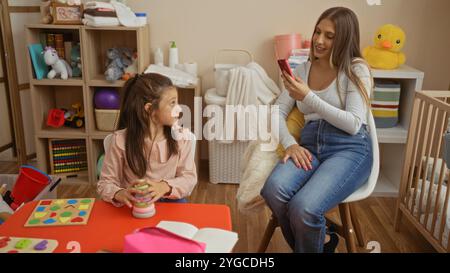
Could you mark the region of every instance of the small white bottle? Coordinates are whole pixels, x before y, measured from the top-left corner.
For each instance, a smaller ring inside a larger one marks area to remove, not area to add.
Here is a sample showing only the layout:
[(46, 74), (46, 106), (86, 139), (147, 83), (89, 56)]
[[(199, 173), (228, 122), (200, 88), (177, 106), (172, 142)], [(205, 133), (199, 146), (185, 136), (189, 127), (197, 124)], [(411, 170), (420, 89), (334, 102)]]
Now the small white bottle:
[(154, 56), (155, 64), (160, 66), (164, 66), (164, 56), (163, 52), (161, 48), (157, 48), (155, 51)]
[(175, 68), (175, 65), (179, 63), (178, 58), (178, 47), (177, 49), (175, 41), (171, 41), (171, 43), (169, 53), (169, 67), (171, 68)]

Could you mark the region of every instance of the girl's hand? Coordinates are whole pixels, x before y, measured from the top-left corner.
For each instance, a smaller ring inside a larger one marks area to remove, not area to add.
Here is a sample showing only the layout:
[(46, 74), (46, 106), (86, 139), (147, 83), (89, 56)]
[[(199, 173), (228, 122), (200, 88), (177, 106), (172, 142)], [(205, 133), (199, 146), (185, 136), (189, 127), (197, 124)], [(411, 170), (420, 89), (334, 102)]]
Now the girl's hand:
[(283, 82), (285, 87), (288, 91), (290, 96), (291, 97), (296, 100), (301, 101), (305, 98), (307, 94), (311, 91), (307, 84), (301, 79), (297, 77), (295, 77), (295, 79), (290, 76), (287, 72), (283, 71), (282, 76)]
[(140, 194), (145, 195), (144, 199), (147, 198), (151, 198), (150, 204), (151, 203), (153, 203), (157, 201), (164, 196), (171, 192), (172, 189), (166, 181), (158, 181), (146, 180), (146, 182), (149, 186), (146, 190), (142, 191), (140, 191)]
[(289, 158), (291, 158), (294, 162), (298, 169), (299, 168), (303, 168), (305, 171), (312, 170), (312, 165), (311, 163), (313, 159), (310, 152), (306, 149), (297, 144), (296, 144), (289, 146), (286, 150), (286, 154), (284, 158), (283, 159), (283, 163), (286, 163)]
[(135, 183), (134, 183), (125, 189), (122, 189), (116, 192), (113, 199), (118, 202), (127, 206), (132, 209), (133, 203), (137, 201), (135, 197), (134, 198), (134, 194), (140, 194), (141, 192), (133, 187)]

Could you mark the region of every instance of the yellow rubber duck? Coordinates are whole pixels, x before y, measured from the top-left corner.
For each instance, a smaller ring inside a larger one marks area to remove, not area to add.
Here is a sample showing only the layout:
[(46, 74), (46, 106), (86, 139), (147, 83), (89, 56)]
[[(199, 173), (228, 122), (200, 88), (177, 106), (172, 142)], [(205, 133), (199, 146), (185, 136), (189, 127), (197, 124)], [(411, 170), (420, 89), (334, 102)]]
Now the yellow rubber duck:
[(379, 28), (374, 38), (375, 46), (369, 46), (364, 49), (363, 55), (366, 60), (372, 68), (381, 69), (396, 69), (401, 65), (405, 63), (406, 59), (405, 54), (400, 51), (404, 47), (406, 36), (403, 30), (399, 27), (391, 24), (387, 24)]

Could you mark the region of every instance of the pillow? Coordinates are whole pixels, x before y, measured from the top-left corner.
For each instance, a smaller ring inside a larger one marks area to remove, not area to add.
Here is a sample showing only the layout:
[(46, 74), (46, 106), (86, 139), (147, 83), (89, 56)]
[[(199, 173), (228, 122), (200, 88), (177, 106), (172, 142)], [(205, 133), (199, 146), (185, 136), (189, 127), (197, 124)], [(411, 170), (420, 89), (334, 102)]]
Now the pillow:
[[(305, 125), (305, 122), (304, 115), (295, 105), (292, 111), (291, 111), (286, 120), (287, 126), (290, 133), (297, 141), (298, 142), (300, 141), (300, 137), (301, 131)], [(279, 157), (279, 158), (283, 158), (285, 155), (285, 150), (281, 143), (280, 143), (277, 148), (276, 152)]]

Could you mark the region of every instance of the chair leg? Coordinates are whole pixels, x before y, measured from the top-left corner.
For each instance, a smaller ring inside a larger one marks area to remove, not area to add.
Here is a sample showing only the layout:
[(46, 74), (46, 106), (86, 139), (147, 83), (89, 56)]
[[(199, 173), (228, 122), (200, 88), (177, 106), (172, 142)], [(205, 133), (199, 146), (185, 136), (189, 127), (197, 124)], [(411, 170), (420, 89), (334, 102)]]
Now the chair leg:
[(350, 203), (349, 206), (350, 211), (350, 215), (358, 243), (359, 246), (361, 247), (365, 247), (365, 240), (364, 235), (362, 231), (361, 225), (358, 219), (356, 210), (353, 203)]
[(272, 215), (270, 220), (266, 228), (264, 233), (263, 238), (258, 248), (258, 253), (265, 253), (266, 250), (269, 244), (275, 230), (275, 229), (278, 225), (277, 219)]
[(402, 221), (402, 218), (403, 214), (399, 206), (399, 202), (398, 202), (395, 216), (394, 225), (394, 230), (397, 232), (399, 232), (400, 229), (400, 225)]
[(344, 237), (346, 242), (347, 250), (350, 253), (356, 253), (356, 247), (354, 235), (354, 231), (351, 218), (349, 204), (347, 203), (340, 203), (339, 206), (340, 215), (342, 223), (344, 233)]

